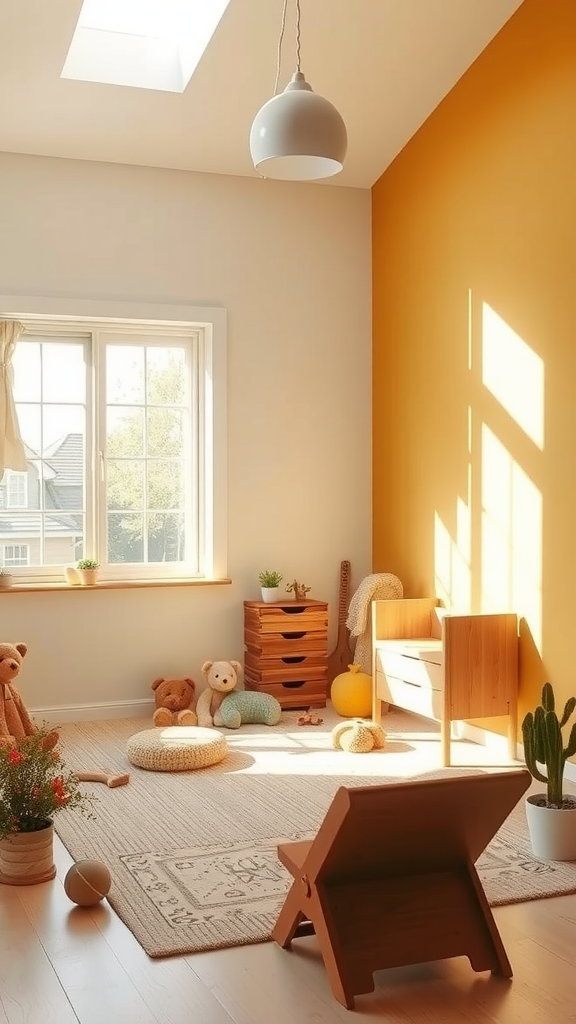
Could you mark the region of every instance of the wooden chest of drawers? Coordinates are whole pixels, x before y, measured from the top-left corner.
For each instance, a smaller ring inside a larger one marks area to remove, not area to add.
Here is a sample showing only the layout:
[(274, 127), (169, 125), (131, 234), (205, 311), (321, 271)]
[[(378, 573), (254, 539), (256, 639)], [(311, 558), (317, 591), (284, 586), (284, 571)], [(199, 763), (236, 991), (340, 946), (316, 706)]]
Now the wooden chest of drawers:
[(274, 696), (284, 708), (304, 708), (325, 706), (327, 690), (328, 603), (312, 600), (288, 601), (271, 604), (254, 601), (244, 601), (245, 684), (246, 688), (268, 693)]

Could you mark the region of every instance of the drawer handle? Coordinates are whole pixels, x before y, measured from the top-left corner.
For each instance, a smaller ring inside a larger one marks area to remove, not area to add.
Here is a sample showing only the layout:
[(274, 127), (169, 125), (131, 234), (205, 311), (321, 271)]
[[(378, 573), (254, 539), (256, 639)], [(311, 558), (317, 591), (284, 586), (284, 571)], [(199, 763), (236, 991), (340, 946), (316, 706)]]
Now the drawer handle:
[(302, 631), (298, 632), (285, 632), (281, 633), (281, 636), (286, 639), (300, 639), (306, 635), (306, 631)]
[(303, 613), (306, 609), (305, 607), (293, 606), (282, 606), (278, 609), (284, 613), (289, 614), (299, 614)]
[(289, 657), (282, 657), (281, 661), (287, 664), (291, 664), (300, 663), (306, 660), (306, 656), (293, 656)]
[(291, 689), (300, 687), (304, 685), (306, 681), (304, 679), (303, 681), (293, 682), (283, 682), (281, 685), (285, 688)]

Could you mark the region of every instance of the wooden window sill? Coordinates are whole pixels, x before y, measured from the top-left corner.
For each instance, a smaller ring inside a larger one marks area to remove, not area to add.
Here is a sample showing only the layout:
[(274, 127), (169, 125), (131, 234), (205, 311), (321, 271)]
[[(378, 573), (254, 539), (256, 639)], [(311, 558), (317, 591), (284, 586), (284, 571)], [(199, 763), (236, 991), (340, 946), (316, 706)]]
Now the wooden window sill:
[(92, 585), (70, 584), (64, 581), (60, 582), (37, 582), (13, 584), (9, 587), (0, 587), (0, 595), (5, 594), (40, 592), (67, 592), (107, 590), (151, 588), (176, 587), (197, 587), (229, 585), (233, 582), (229, 578), (204, 580), (188, 578), (180, 579), (140, 580), (126, 580), (100, 581)]

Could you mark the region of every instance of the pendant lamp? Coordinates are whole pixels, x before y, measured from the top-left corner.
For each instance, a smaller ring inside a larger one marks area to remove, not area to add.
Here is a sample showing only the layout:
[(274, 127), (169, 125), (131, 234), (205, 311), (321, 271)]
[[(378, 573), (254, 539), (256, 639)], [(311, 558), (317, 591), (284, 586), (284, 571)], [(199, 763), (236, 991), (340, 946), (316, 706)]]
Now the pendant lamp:
[(333, 176), (342, 170), (347, 147), (347, 133), (343, 119), (335, 107), (327, 100), (313, 91), (300, 68), (300, 0), (296, 0), (296, 71), (283, 92), (276, 95), (276, 91), (280, 70), (281, 46), (285, 23), (287, 0), (284, 0), (276, 79), (275, 94), (257, 113), (250, 131), (250, 151), (255, 168), (264, 177), (287, 180), (313, 180)]

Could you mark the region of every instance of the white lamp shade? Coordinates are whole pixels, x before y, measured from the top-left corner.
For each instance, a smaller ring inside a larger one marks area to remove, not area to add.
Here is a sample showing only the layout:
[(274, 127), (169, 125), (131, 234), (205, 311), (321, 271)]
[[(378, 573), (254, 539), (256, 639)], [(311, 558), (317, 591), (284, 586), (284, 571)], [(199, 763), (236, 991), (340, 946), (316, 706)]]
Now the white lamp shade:
[(328, 177), (341, 171), (347, 148), (347, 131), (341, 115), (329, 101), (313, 92), (301, 72), (296, 72), (285, 90), (268, 101), (258, 112), (253, 122), (250, 134), (250, 150), (255, 168), (265, 177), (289, 180), (310, 180)]

